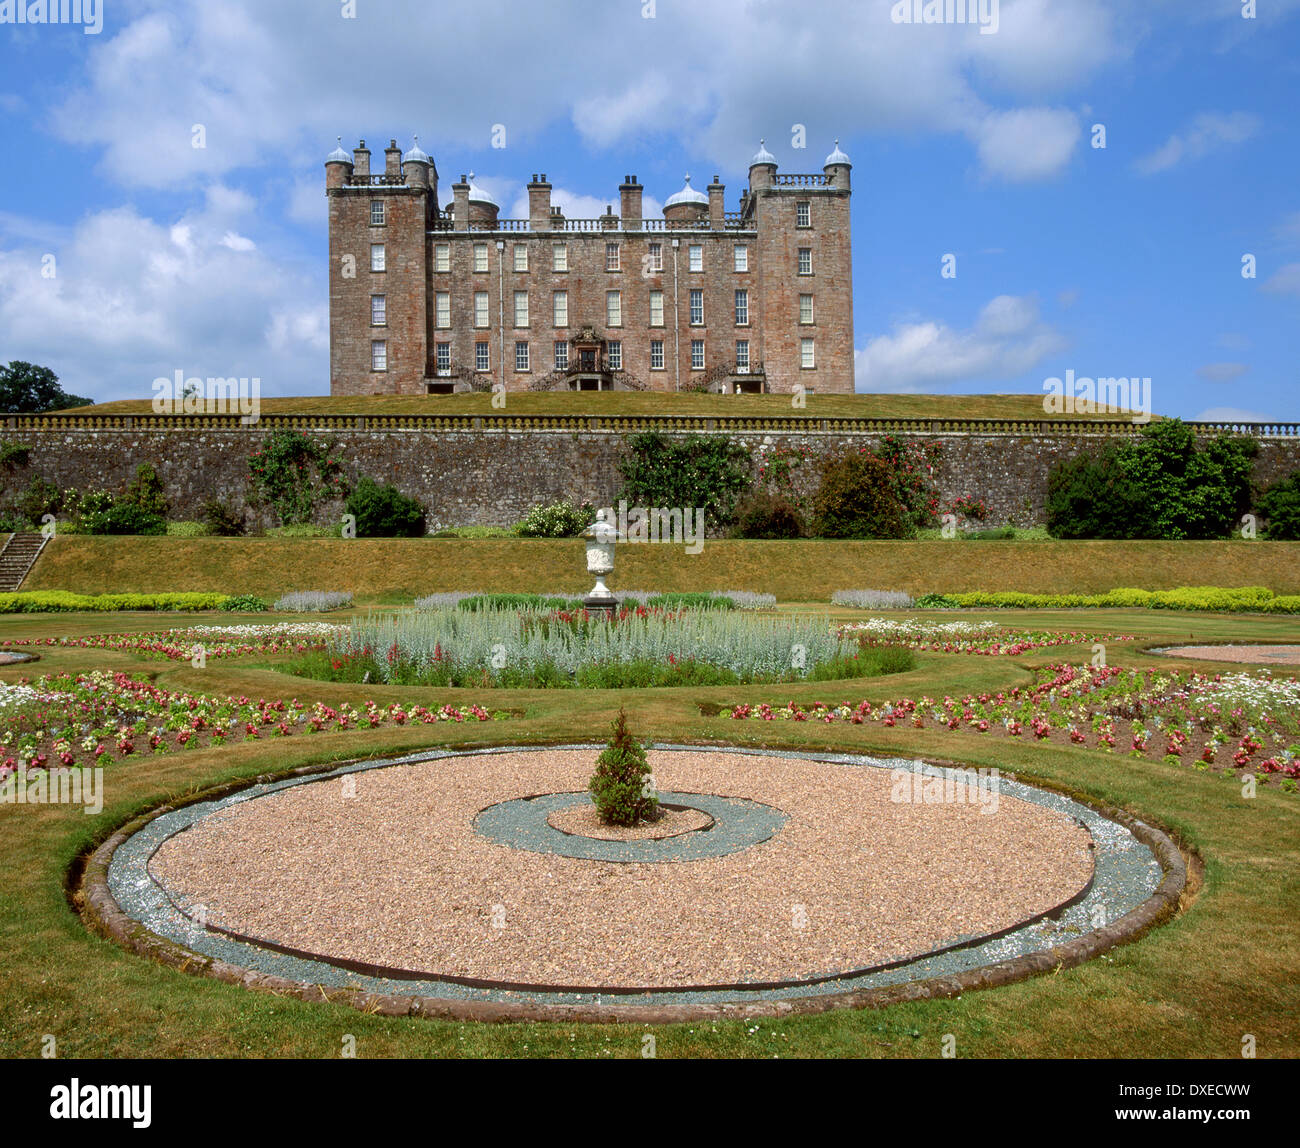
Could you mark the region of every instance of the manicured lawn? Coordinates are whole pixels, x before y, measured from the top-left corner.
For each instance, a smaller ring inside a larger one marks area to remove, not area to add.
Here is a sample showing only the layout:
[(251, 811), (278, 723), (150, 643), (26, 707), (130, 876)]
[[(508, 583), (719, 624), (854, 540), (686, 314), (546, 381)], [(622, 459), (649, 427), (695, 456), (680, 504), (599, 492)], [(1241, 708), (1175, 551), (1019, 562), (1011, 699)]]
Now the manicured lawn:
[[(47, 648), (38, 664), (0, 669), (0, 681), (70, 670), (121, 669), (172, 690), (359, 705), (368, 699), (427, 705), (476, 701), (522, 714), (508, 722), (395, 728), (293, 737), (126, 759), (105, 770), (106, 806), (98, 817), (62, 806), (0, 806), (0, 861), (6, 874), (0, 908), (0, 1055), (39, 1056), (43, 1034), (55, 1035), (59, 1056), (337, 1057), (344, 1034), (356, 1035), (358, 1056), (640, 1056), (640, 1026), (478, 1025), (391, 1019), (261, 995), (152, 964), (88, 933), (69, 905), (64, 881), (77, 856), (134, 812), (221, 781), (306, 764), (447, 744), (530, 743), (601, 739), (621, 703), (642, 735), (663, 741), (701, 741), (913, 756), (993, 766), (1137, 813), (1168, 831), (1205, 866), (1179, 918), (1080, 968), (961, 998), (791, 1020), (675, 1026), (656, 1031), (659, 1056), (795, 1056), (935, 1057), (944, 1034), (954, 1034), (958, 1057), (1240, 1057), (1243, 1035), (1254, 1034), (1260, 1058), (1300, 1055), (1300, 993), (1293, 956), (1300, 946), (1300, 796), (1264, 786), (1248, 801), (1236, 781), (1163, 762), (944, 730), (738, 721), (701, 712), (740, 702), (840, 702), (1001, 690), (1030, 683), (1033, 667), (1064, 661), (1086, 665), (1092, 649), (1084, 645), (1033, 650), (1012, 658), (920, 653), (915, 671), (883, 678), (792, 686), (624, 691), (488, 691), (423, 689), (306, 681), (282, 673), (287, 654), (209, 661), (205, 668), (110, 650)], [(1005, 612), (996, 617), (1012, 627), (1135, 634), (1143, 641), (1110, 645), (1109, 662), (1127, 667), (1184, 665), (1140, 653), (1144, 642), (1295, 639), (1295, 619), (1175, 614), (1151, 611)], [(262, 620), (166, 615), (0, 617), (0, 639), (161, 629), (171, 625)], [(865, 617), (866, 613), (817, 605), (827, 620)]]
[[(747, 541), (707, 541), (698, 555), (685, 554), (682, 546), (625, 544), (618, 548), (612, 590), (744, 590), (773, 593), (783, 602), (827, 602), (838, 589), (902, 590), (913, 593), (1001, 590), (1096, 593), (1120, 587), (1163, 589), (1184, 586), (1268, 586), (1278, 594), (1300, 594), (1300, 542), (1199, 542)], [(85, 592), (182, 590), (258, 594), (270, 601), (293, 590), (353, 590), (358, 602), (406, 602), (437, 590), (584, 593), (588, 590), (580, 539), (341, 539), (106, 537), (59, 535), (49, 543), (22, 589)]]

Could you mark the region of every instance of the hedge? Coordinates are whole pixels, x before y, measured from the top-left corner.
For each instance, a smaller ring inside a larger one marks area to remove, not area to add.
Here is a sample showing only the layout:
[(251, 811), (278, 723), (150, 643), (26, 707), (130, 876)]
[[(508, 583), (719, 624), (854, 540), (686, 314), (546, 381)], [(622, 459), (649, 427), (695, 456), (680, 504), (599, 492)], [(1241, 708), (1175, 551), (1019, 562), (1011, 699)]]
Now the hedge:
[(228, 594), (205, 592), (128, 593), (88, 595), (62, 591), (31, 591), (23, 592), (0, 593), (0, 613), (152, 611), (191, 611), (228, 609), (232, 599)]
[[(1041, 609), (1095, 607), (1100, 608), (1142, 608), (1226, 612), (1300, 613), (1300, 595), (1276, 596), (1272, 590), (1264, 587), (1221, 588), (1217, 587), (1182, 587), (1169, 590), (1151, 591), (1134, 588), (1118, 588), (1102, 594), (1036, 594), (1011, 591), (995, 592), (978, 591), (946, 594), (941, 597), (952, 608), (1008, 608)], [(918, 599), (917, 606), (938, 606), (935, 596), (929, 596), (932, 600)]]

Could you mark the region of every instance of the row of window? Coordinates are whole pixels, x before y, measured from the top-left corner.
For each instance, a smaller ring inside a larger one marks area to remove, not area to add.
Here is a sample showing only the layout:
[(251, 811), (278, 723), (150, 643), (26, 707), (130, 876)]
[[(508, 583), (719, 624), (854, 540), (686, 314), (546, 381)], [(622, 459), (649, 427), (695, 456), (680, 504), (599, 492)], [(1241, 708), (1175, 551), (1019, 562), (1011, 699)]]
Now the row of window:
[[(662, 243), (652, 242), (647, 245), (643, 270), (646, 274), (663, 272)], [(450, 243), (436, 243), (434, 247), (434, 272), (451, 272)], [(489, 272), (489, 245), (477, 242), (473, 247), (473, 270), (477, 273)], [(553, 272), (569, 271), (567, 243), (555, 243), (552, 249)], [(371, 272), (386, 272), (386, 244), (374, 242), (371, 246)], [(516, 244), (513, 249), (513, 270), (520, 273), (529, 271), (529, 248), (523, 244)], [(621, 271), (621, 243), (606, 243), (606, 271)], [(704, 272), (704, 249), (700, 244), (688, 247), (689, 272)], [(749, 272), (748, 246), (736, 245), (733, 249), (733, 268), (735, 272)], [(797, 268), (800, 275), (813, 275), (812, 248), (799, 248), (797, 254)]]
[[(384, 201), (372, 201), (370, 205), (370, 220), (371, 226), (381, 227), (386, 225), (386, 205)], [(796, 223), (798, 227), (805, 228), (811, 227), (810, 201), (801, 201), (796, 204)]]
[[(446, 342), (435, 342), (435, 371), (441, 375), (451, 371), (451, 344)], [(514, 345), (515, 372), (530, 371), (530, 344), (526, 341), (516, 341)], [(480, 341), (475, 344), (475, 372), (491, 371), (490, 342)], [(735, 344), (735, 360), (737, 373), (748, 373), (750, 366), (749, 340), (737, 340)], [(387, 342), (375, 339), (372, 343), (372, 371), (387, 371)], [(650, 340), (650, 370), (665, 370), (665, 340)], [(553, 345), (553, 364), (558, 371), (569, 367), (569, 342), (557, 340)], [(623, 370), (622, 341), (611, 341), (606, 344), (608, 365), (611, 370)], [(815, 347), (813, 338), (803, 338), (800, 346), (801, 368), (810, 369), (815, 368)], [(703, 370), (705, 366), (705, 340), (691, 340), (691, 370)]]
[[(450, 292), (435, 292), (435, 327), (448, 330), (452, 325)], [(606, 326), (621, 327), (623, 320), (622, 291), (606, 291)], [(490, 295), (486, 291), (473, 293), (474, 327), (485, 328), (490, 325)], [(527, 291), (514, 291), (513, 296), (514, 327), (521, 328), (530, 326), (529, 295)], [(554, 291), (553, 295), (552, 324), (556, 328), (569, 326), (568, 291)], [(688, 301), (689, 323), (693, 326), (704, 326), (704, 289), (690, 289)], [(734, 292), (734, 323), (739, 326), (749, 326), (749, 290), (739, 289)], [(662, 291), (652, 290), (649, 294), (649, 326), (664, 327), (664, 303)], [(371, 326), (386, 326), (386, 295), (374, 293), (371, 297)], [(799, 323), (805, 325), (814, 324), (814, 298), (812, 294), (800, 294), (799, 299)]]

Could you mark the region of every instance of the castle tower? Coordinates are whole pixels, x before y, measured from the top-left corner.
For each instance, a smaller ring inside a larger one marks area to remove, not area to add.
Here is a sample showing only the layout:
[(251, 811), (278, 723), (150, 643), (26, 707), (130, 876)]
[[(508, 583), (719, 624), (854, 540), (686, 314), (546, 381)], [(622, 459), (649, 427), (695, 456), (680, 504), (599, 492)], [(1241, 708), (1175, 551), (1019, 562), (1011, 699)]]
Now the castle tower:
[(437, 171), (430, 157), (416, 145), (404, 157), (393, 139), (385, 150), (385, 172), (370, 173), (370, 154), (363, 139), (350, 160), (340, 146), (326, 158), (326, 191), (329, 203), (331, 394), (400, 394), (422, 389), (427, 353), (427, 246), (425, 237), (437, 184)]

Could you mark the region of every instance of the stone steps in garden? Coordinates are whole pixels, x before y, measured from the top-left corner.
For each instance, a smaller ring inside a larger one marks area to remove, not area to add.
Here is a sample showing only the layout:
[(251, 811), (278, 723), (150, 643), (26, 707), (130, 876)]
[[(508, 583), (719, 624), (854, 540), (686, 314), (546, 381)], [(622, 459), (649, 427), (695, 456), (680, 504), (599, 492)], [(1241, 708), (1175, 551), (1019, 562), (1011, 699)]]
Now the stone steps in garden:
[(40, 533), (13, 533), (0, 551), (0, 592), (12, 592), (18, 589), (35, 563), (48, 539), (47, 535)]

